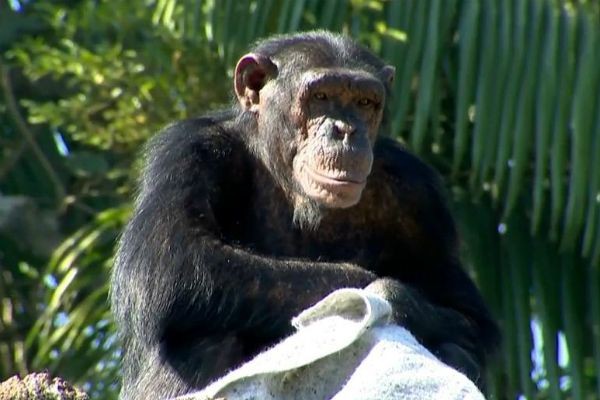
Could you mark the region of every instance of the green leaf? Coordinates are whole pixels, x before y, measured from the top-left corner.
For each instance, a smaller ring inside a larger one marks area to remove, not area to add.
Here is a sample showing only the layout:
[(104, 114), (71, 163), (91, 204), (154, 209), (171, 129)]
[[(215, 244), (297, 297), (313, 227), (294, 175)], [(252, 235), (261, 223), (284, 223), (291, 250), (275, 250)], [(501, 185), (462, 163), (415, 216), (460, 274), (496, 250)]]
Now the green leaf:
[(413, 12), (407, 29), (408, 41), (408, 50), (398, 78), (397, 89), (395, 96), (398, 100), (398, 103), (394, 105), (394, 111), (392, 115), (392, 132), (399, 137), (412, 99), (411, 92), (412, 91), (411, 84), (416, 71), (415, 68), (421, 56), (422, 48), (422, 44), (425, 38), (426, 24), (422, 23), (426, 18), (427, 14), (427, 2), (418, 0), (407, 0), (406, 4), (415, 3), (412, 8)]
[[(597, 99), (595, 115), (596, 119), (592, 134), (592, 143), (589, 149), (590, 153), (588, 156), (590, 161), (588, 190), (587, 211), (585, 222), (585, 229), (583, 238), (582, 251), (583, 256), (589, 257), (594, 249), (594, 237), (600, 238), (600, 157), (596, 156), (600, 153), (600, 99)], [(600, 83), (597, 89), (600, 90)]]
[(425, 47), (420, 70), (419, 78), (419, 87), (415, 115), (415, 121), (412, 128), (411, 137), (412, 150), (418, 153), (422, 153), (423, 149), (432, 102), (432, 97), (435, 85), (439, 40), (439, 29), (442, 5), (440, 0), (431, 0), (431, 6), (428, 20), (430, 21), (427, 30)]
[(483, 162), (487, 141), (494, 141), (496, 128), (491, 123), (496, 109), (494, 105), (496, 98), (494, 91), (494, 84), (498, 79), (497, 62), (494, 58), (497, 51), (497, 41), (498, 30), (496, 2), (492, 0), (485, 0), (481, 15), (482, 21), (482, 38), (479, 44), (479, 62), (476, 96), (474, 128), (471, 143), (471, 156), (470, 187), (476, 193), (480, 191), (481, 177), (483, 170)]
[(593, 348), (593, 355), (595, 363), (595, 368), (594, 368), (596, 383), (596, 388), (597, 396), (600, 397), (600, 265), (591, 265), (587, 272), (588, 273), (587, 278), (590, 296), (589, 302), (590, 306), (591, 332), (591, 341)]
[(544, 2), (545, 25), (544, 46), (535, 112), (535, 166), (533, 190), (533, 209), (531, 221), (531, 230), (532, 234), (538, 233), (543, 216), (547, 187), (549, 154), (552, 131), (553, 103), (557, 91), (558, 45), (558, 19), (553, 5), (549, 2)]
[[(569, 191), (564, 219), (564, 229), (561, 244), (562, 249), (575, 250), (575, 244), (581, 233), (586, 205), (590, 174), (589, 169), (591, 155), (589, 150), (592, 143), (593, 116), (597, 99), (598, 79), (598, 64), (599, 58), (597, 52), (599, 43), (598, 39), (597, 28), (592, 25), (591, 17), (585, 14), (578, 14), (580, 31), (579, 38), (579, 52), (576, 63), (577, 67), (575, 89), (573, 96), (570, 125), (572, 130), (571, 141), (571, 164), (569, 182)], [(596, 158), (600, 155), (596, 154)]]
[(561, 77), (554, 107), (553, 130), (551, 149), (551, 225), (550, 235), (552, 239), (558, 239), (561, 218), (564, 210), (565, 196), (565, 177), (568, 167), (568, 117), (573, 94), (573, 83), (575, 72), (576, 19), (563, 10), (560, 17), (559, 62), (558, 76)]
[(535, 310), (541, 326), (543, 345), (542, 349), (544, 358), (543, 365), (549, 387), (549, 397), (553, 400), (558, 400), (562, 398), (560, 386), (560, 372), (558, 364), (558, 340), (557, 336), (561, 325), (560, 318), (561, 314), (560, 299), (558, 295), (560, 291), (560, 258), (554, 249), (537, 237), (534, 243), (533, 268), (533, 286), (535, 297)]
[(514, 21), (511, 51), (506, 54), (509, 58), (508, 76), (511, 78), (506, 81), (506, 90), (498, 93), (503, 96), (501, 104), (501, 111), (502, 115), (495, 159), (494, 176), (494, 184), (499, 192), (505, 191), (505, 181), (508, 170), (513, 167), (515, 161), (510, 158), (513, 145), (516, 116), (518, 107), (519, 91), (523, 84), (525, 69), (525, 54), (526, 42), (529, 38), (526, 37), (527, 29), (526, 23), (528, 19), (527, 12), (527, 2), (520, 1), (516, 1), (514, 9)]
[(456, 118), (456, 130), (454, 141), (453, 176), (457, 175), (467, 150), (470, 123), (469, 118), (469, 108), (472, 107), (475, 99), (475, 94), (477, 42), (480, 14), (480, 1), (476, 0), (468, 0), (462, 8), (458, 30), (459, 38), (459, 69)]
[(105, 158), (98, 154), (85, 151), (71, 153), (66, 160), (66, 164), (76, 175), (85, 176), (104, 174), (110, 169), (109, 165)]
[(528, 170), (531, 156), (530, 152), (534, 138), (533, 118), (535, 99), (535, 88), (539, 81), (541, 47), (540, 42), (542, 31), (542, 11), (540, 2), (532, 0), (529, 4), (528, 23), (526, 28), (529, 47), (524, 63), (525, 70), (518, 97), (515, 126), (513, 136), (513, 146), (511, 154), (512, 167), (510, 169), (509, 181), (504, 210), (504, 218), (511, 214), (516, 205), (524, 184)]
[(564, 320), (565, 334), (569, 356), (569, 364), (568, 368), (571, 380), (573, 398), (577, 399), (581, 399), (585, 398), (586, 389), (584, 367), (584, 360), (585, 348), (587, 347), (584, 332), (586, 331), (585, 327), (584, 316), (586, 312), (585, 302), (585, 283), (582, 270), (583, 264), (576, 261), (572, 255), (565, 255), (562, 259), (562, 305)]
[(533, 347), (530, 324), (531, 324), (530, 293), (531, 279), (531, 251), (526, 245), (527, 241), (525, 235), (527, 231), (522, 223), (523, 219), (521, 216), (513, 216), (508, 220), (507, 227), (506, 244), (508, 252), (508, 273), (510, 284), (510, 291), (503, 294), (509, 294), (513, 301), (513, 309), (515, 313), (516, 343), (518, 347), (518, 356), (519, 386), (527, 398), (533, 398), (534, 388), (531, 380), (532, 362), (530, 355)]

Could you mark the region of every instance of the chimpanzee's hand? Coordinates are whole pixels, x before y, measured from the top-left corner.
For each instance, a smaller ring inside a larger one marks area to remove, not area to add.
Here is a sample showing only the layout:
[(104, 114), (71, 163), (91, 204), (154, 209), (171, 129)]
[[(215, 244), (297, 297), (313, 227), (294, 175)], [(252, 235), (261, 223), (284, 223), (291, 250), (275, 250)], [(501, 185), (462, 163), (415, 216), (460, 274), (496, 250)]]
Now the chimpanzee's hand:
[(412, 333), (420, 343), (430, 350), (435, 356), (445, 363), (462, 372), (479, 385), (481, 368), (473, 351), (474, 333), (472, 324), (461, 314), (455, 310), (437, 306), (431, 303), (423, 293), (410, 286), (389, 278), (380, 278), (368, 285), (365, 289), (386, 299), (392, 305), (394, 323), (404, 327)]

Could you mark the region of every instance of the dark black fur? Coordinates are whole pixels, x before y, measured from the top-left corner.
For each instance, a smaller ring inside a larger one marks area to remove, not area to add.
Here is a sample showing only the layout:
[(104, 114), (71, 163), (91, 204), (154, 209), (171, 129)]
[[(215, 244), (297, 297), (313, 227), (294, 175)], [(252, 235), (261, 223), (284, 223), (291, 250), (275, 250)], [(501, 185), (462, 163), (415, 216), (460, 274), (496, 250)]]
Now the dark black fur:
[[(230, 112), (174, 123), (152, 141), (148, 147), (147, 162), (133, 216), (121, 239), (112, 280), (112, 305), (124, 346), (122, 399), (163, 398), (196, 390), (292, 332), (290, 318), (338, 287), (365, 287), (380, 277), (392, 278), (377, 281), (370, 287), (388, 295), (395, 309), (397, 322), (407, 327), (420, 341), (442, 359), (478, 380), (487, 354), (496, 343), (499, 334), (477, 290), (459, 264), (455, 226), (441, 196), (438, 178), (429, 168), (391, 139), (379, 138), (376, 144), (374, 166), (359, 205), (347, 209), (315, 210), (320, 221), (314, 230), (302, 229), (293, 223), (295, 211), (282, 187), (291, 178), (289, 165), (280, 165), (276, 136), (289, 121), (285, 114), (273, 123), (273, 132), (258, 132), (254, 120), (234, 106)], [(253, 51), (282, 60), (279, 79), (293, 79), (295, 70), (312, 67), (304, 54), (319, 52), (343, 66), (376, 72), (383, 62), (352, 42), (323, 32), (272, 39), (261, 44)], [(293, 93), (282, 101), (282, 109), (288, 109)]]

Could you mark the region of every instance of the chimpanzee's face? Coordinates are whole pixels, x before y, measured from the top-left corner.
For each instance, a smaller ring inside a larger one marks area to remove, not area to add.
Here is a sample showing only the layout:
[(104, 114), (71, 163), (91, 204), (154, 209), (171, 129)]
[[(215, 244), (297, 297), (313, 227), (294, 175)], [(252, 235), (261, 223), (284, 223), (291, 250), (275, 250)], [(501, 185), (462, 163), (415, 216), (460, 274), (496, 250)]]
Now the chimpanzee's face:
[(358, 203), (370, 173), (373, 160), (373, 145), (381, 122), (383, 107), (385, 100), (385, 89), (380, 80), (370, 74), (363, 71), (340, 69), (316, 69), (304, 73), (299, 81), (298, 89), (292, 110), (299, 132), (297, 136), (297, 151), (293, 160), (293, 176), (303, 194), (323, 206), (329, 208), (348, 208)]
[(256, 135), (260, 156), (287, 194), (294, 200), (296, 211), (299, 207), (315, 209), (348, 208), (359, 202), (372, 167), (374, 143), (381, 124), (386, 94), (386, 86), (393, 80), (394, 68), (389, 66), (377, 66), (380, 69), (342, 66), (328, 52), (308, 51), (289, 52), (276, 60), (259, 54), (247, 54), (237, 64), (235, 78), (235, 87), (242, 109), (255, 114), (258, 131)]

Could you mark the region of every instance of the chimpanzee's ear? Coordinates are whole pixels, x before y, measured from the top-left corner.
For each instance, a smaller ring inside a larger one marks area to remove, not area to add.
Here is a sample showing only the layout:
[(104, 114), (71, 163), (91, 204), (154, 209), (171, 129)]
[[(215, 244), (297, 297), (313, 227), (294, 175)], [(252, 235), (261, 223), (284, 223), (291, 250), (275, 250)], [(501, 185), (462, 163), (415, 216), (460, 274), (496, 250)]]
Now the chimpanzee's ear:
[(385, 65), (381, 70), (381, 74), (385, 84), (390, 89), (394, 81), (395, 77), (396, 68), (394, 66), (390, 65)]
[(267, 81), (277, 75), (277, 66), (267, 57), (263, 55), (250, 53), (243, 56), (238, 62), (235, 70), (234, 85), (236, 94), (240, 103), (245, 110), (255, 110), (259, 102), (259, 91), (263, 88)]

